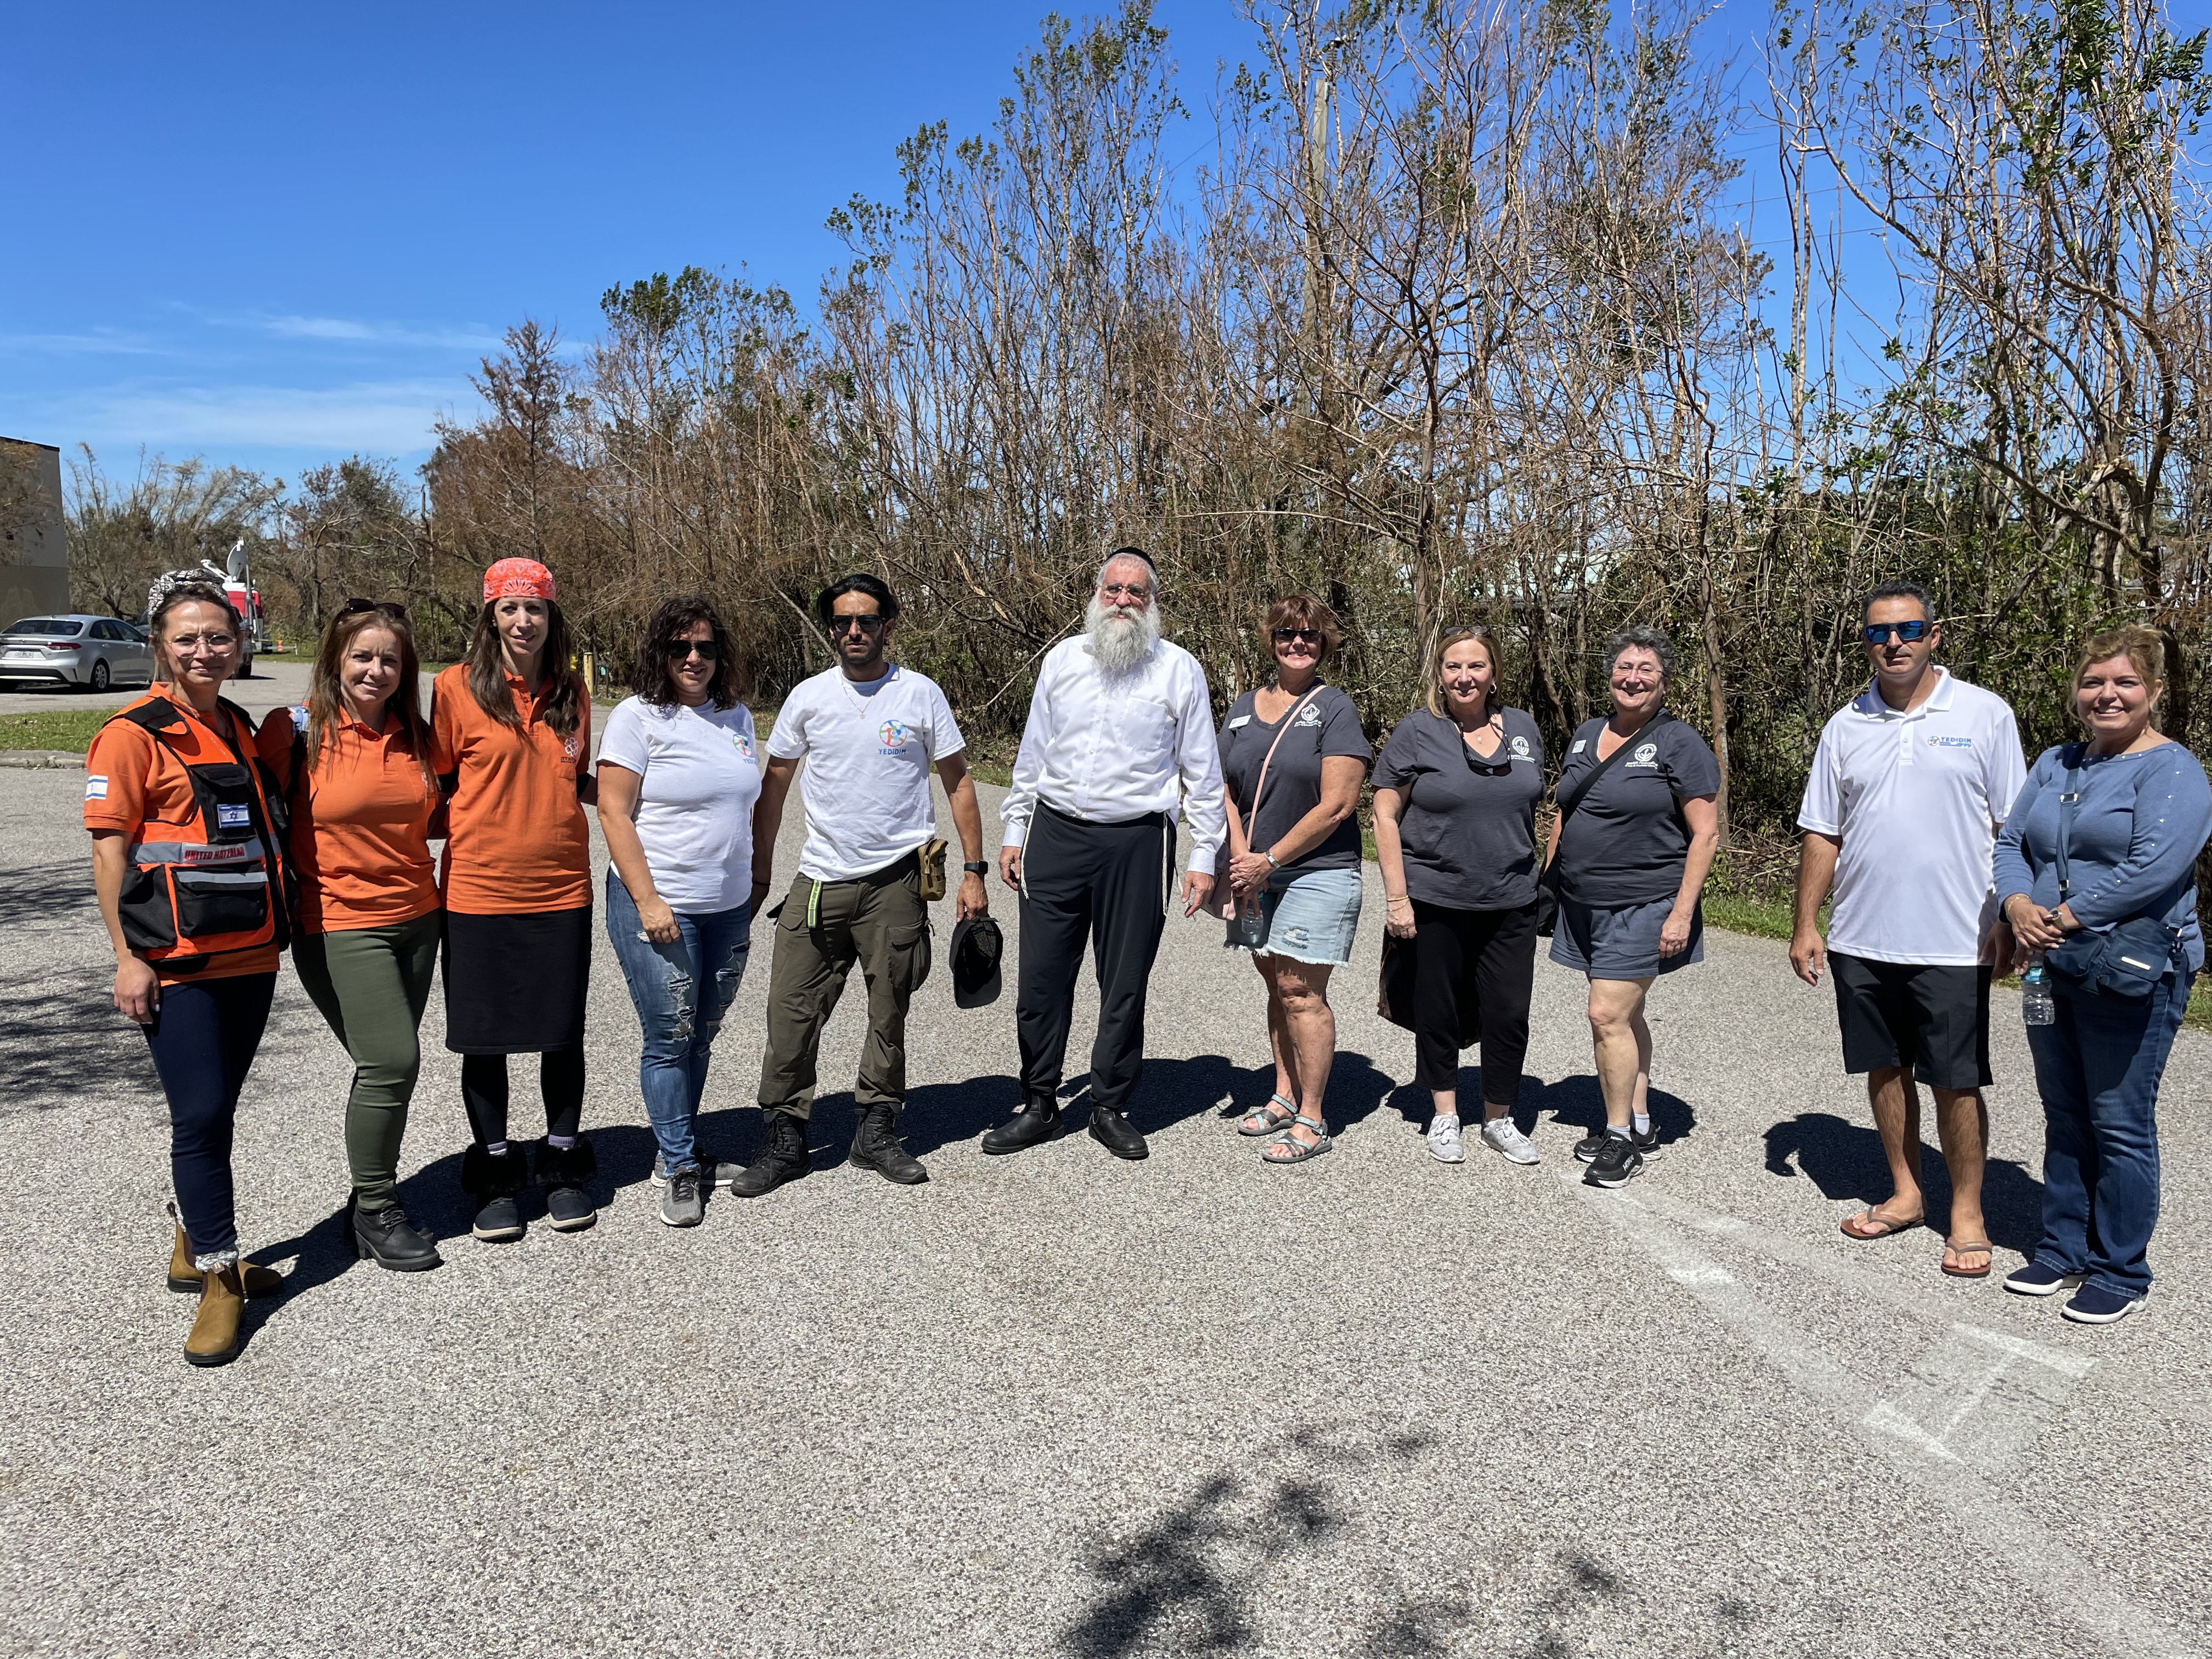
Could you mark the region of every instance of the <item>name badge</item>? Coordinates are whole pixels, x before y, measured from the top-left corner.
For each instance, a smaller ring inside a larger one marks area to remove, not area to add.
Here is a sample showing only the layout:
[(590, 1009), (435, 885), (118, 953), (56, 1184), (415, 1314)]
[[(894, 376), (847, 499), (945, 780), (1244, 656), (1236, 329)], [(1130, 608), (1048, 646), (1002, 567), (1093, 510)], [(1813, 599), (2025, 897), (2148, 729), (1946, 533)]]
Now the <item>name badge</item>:
[(217, 806), (217, 827), (226, 830), (247, 828), (251, 822), (249, 808), (244, 804), (219, 803)]
[(1586, 740), (1582, 739), (1575, 739), (1571, 747), (1570, 753), (1579, 753), (1584, 750)]
[(1227, 729), (1235, 730), (1249, 724), (1252, 715), (1248, 715), (1233, 718), (1227, 722)]

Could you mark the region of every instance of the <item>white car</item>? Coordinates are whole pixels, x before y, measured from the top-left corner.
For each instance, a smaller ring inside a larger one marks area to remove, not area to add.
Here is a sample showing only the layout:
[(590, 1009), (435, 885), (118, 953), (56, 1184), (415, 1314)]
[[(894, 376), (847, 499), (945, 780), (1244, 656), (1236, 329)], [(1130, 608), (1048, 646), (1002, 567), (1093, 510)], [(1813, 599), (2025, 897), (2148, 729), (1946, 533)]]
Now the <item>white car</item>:
[(22, 618), (0, 634), (0, 682), (38, 681), (63, 686), (102, 692), (117, 684), (151, 684), (154, 652), (145, 635), (133, 624), (112, 617), (71, 614)]

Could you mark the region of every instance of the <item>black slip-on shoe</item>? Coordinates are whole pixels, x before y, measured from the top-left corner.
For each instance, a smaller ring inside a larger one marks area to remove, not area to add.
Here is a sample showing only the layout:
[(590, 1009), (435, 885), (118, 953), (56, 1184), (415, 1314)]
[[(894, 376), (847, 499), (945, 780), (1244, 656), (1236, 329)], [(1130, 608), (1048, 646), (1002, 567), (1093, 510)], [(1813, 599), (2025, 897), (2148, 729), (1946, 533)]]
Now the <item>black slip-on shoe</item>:
[(1057, 1137), (1063, 1130), (1061, 1115), (1056, 1102), (1030, 1103), (1009, 1121), (987, 1133), (979, 1142), (980, 1150), (986, 1154), (1004, 1154), (1030, 1147)]
[(1149, 1156), (1149, 1149), (1143, 1135), (1130, 1124), (1124, 1113), (1094, 1104), (1090, 1114), (1088, 1133), (1115, 1157), (1130, 1161), (1142, 1160)]

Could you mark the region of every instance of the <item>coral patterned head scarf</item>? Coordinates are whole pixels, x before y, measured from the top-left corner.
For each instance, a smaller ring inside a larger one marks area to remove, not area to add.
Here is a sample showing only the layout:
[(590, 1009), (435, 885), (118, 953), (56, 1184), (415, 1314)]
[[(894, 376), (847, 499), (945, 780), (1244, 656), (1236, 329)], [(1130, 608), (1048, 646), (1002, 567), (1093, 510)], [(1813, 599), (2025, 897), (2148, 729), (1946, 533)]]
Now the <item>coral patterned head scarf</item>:
[(488, 568), (483, 579), (483, 601), (489, 605), (500, 599), (510, 597), (532, 598), (550, 601), (556, 599), (556, 584), (551, 572), (540, 562), (526, 558), (514, 557), (500, 560)]

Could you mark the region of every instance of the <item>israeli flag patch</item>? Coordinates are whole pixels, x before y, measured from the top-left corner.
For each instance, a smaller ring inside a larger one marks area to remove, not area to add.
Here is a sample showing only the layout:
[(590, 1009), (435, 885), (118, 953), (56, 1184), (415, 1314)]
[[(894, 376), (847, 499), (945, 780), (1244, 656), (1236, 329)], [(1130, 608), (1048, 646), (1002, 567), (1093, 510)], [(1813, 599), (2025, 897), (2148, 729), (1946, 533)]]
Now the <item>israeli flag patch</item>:
[(86, 779), (85, 800), (102, 800), (107, 797), (109, 780), (106, 775), (91, 775)]
[(217, 803), (217, 823), (220, 829), (240, 829), (249, 827), (251, 821), (249, 808), (244, 803)]

